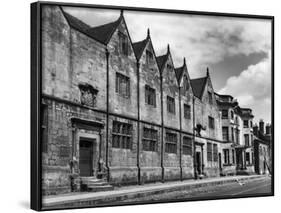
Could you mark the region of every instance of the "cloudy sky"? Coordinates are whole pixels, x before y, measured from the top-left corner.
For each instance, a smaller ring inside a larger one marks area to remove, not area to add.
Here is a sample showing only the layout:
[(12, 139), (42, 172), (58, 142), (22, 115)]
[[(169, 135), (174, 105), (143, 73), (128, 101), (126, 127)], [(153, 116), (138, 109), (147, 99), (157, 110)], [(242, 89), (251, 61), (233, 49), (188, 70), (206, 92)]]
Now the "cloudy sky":
[[(256, 122), (263, 118), (266, 122), (270, 122), (271, 107), (271, 23), (267, 20), (263, 20), (239, 18), (228, 18), (193, 15), (185, 15), (158, 13), (128, 11), (124, 10), (124, 15), (129, 31), (131, 38), (134, 42), (145, 39), (147, 33), (147, 29), (150, 28), (150, 32), (156, 54), (159, 55), (166, 53), (167, 44), (169, 43), (175, 66), (182, 66), (183, 57), (186, 57), (189, 73), (192, 78), (203, 77), (206, 73), (206, 67), (209, 67), (210, 73), (215, 91), (221, 94), (229, 94), (237, 98), (241, 107), (252, 107)], [(68, 12), (91, 26), (95, 26), (107, 23), (116, 20), (120, 14), (120, 10), (111, 10), (79, 8), (63, 8)]]

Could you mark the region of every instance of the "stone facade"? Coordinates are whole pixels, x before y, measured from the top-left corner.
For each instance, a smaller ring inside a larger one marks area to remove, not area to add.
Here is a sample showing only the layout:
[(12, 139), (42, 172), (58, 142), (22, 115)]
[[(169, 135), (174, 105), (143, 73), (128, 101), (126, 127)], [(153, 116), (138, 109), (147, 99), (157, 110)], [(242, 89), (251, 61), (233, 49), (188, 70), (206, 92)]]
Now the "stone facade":
[(185, 59), (181, 67), (175, 69), (169, 46), (165, 55), (156, 57), (149, 31), (146, 39), (140, 42), (132, 43), (122, 11), (117, 21), (93, 28), (67, 13), (62, 8), (55, 6), (44, 6), (42, 12), (42, 138), (42, 186), (44, 194), (58, 194), (81, 190), (81, 178), (87, 176), (104, 179), (113, 185), (142, 184), (149, 182), (179, 180), (201, 177), (220, 176), (222, 169), (228, 170), (222, 162), (222, 150), (231, 145), (222, 140), (222, 122), (220, 110), (216, 98), (209, 73), (203, 79), (190, 79)]

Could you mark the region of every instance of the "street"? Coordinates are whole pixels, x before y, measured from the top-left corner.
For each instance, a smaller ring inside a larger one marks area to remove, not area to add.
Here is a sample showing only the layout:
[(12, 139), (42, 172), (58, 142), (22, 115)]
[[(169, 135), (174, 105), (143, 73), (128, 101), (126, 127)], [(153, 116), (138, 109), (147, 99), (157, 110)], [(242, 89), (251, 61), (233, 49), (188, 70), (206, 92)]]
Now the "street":
[(132, 202), (147, 202), (171, 200), (177, 200), (188, 199), (192, 200), (195, 199), (208, 198), (212, 199), (213, 198), (238, 197), (243, 196), (260, 195), (271, 194), (271, 177), (265, 177), (260, 179), (254, 180), (249, 180), (242, 182), (238, 182), (229, 183), (217, 186), (202, 187), (192, 191), (179, 191), (161, 194), (154, 195), (139, 199), (134, 199), (124, 200), (125, 203)]

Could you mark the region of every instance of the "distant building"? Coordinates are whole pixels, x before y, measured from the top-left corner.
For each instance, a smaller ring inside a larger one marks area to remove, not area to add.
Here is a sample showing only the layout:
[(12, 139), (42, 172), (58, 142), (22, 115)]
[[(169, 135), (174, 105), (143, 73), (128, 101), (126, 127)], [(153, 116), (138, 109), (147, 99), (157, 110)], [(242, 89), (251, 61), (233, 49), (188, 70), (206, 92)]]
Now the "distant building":
[(101, 26), (91, 27), (64, 11), (60, 6), (44, 6), (42, 12), (42, 89), (41, 120), (42, 180), (43, 194), (58, 194), (83, 190), (104, 190), (116, 185), (141, 184), (149, 182), (179, 180), (234, 174), (240, 171), (252, 172), (253, 168), (252, 110), (240, 108), (232, 97), (215, 94), (208, 69), (205, 78), (190, 79), (185, 58), (181, 67), (175, 67), (169, 45), (164, 55), (156, 56), (149, 30), (146, 37), (141, 41), (132, 43), (122, 11), (119, 18), (115, 21)]
[(272, 169), (272, 140), (271, 125), (267, 124), (265, 128), (264, 123), (264, 121), (260, 119), (258, 127), (257, 123), (254, 127), (254, 139), (255, 159), (255, 171), (258, 175), (259, 174), (271, 173)]

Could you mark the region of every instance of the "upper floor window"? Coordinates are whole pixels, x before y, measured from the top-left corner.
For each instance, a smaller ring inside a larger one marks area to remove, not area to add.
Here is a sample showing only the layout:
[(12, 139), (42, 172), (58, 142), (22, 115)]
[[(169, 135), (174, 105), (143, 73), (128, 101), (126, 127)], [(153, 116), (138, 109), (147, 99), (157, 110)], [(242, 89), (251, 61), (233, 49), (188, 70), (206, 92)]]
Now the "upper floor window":
[(147, 85), (145, 85), (145, 103), (146, 103), (155, 107), (156, 107), (156, 93), (155, 89), (154, 89)]
[(120, 50), (121, 54), (128, 55), (128, 48), (129, 50), (128, 43), (128, 39), (126, 35), (120, 31), (119, 30), (118, 37), (119, 35), (119, 40)]
[(151, 151), (156, 152), (157, 150), (157, 132), (158, 134), (157, 130), (152, 129), (144, 127), (143, 130), (143, 137), (142, 142), (143, 150), (146, 151)]
[(185, 78), (184, 83), (184, 90), (187, 91), (188, 91), (190, 86), (188, 80), (186, 76), (185, 76), (184, 80)]
[(250, 145), (249, 138), (249, 134), (244, 134), (245, 144), (245, 146), (249, 146)]
[(127, 98), (129, 98), (130, 94), (130, 81), (129, 77), (126, 76), (119, 73), (116, 73), (116, 92), (123, 96)]
[(223, 139), (224, 141), (228, 141), (229, 139), (229, 132), (228, 127), (222, 127), (222, 133)]
[(153, 60), (153, 53), (151, 51), (147, 50), (146, 51), (146, 61), (147, 63), (151, 63)]
[(80, 95), (80, 100), (82, 105), (85, 105), (93, 107), (96, 105), (96, 97), (98, 92), (99, 91), (91, 86), (92, 85), (87, 84), (80, 84), (79, 86), (81, 97)]
[(222, 119), (227, 119), (228, 117), (228, 110), (223, 109), (222, 112)]
[(175, 153), (176, 155), (177, 151), (177, 134), (175, 133), (171, 133), (167, 132), (166, 134), (165, 151), (167, 153)]
[(132, 149), (132, 124), (117, 121), (113, 121), (112, 138), (112, 147), (117, 148), (128, 149)]
[(191, 109), (190, 105), (184, 104), (184, 118), (189, 119), (191, 119)]
[(214, 129), (215, 127), (214, 118), (210, 116), (208, 118), (209, 123), (208, 121), (209, 125), (210, 130), (211, 129)]
[(244, 128), (248, 128), (249, 126), (249, 121), (248, 120), (244, 120), (243, 122), (243, 126)]
[(231, 139), (234, 143), (234, 129), (235, 128), (231, 127)]
[(231, 111), (231, 119), (234, 119), (234, 113), (235, 112)]
[(192, 155), (192, 139), (189, 137), (183, 137), (183, 154), (186, 155)]
[(208, 96), (209, 104), (213, 104), (213, 99), (212, 94), (209, 90), (208, 92)]
[(171, 113), (175, 114), (175, 102), (174, 98), (173, 98), (169, 96), (167, 96), (167, 111)]
[(250, 126), (252, 129), (253, 125), (253, 122), (251, 120), (250, 122)]

